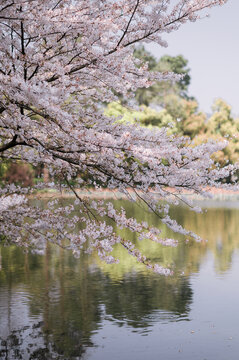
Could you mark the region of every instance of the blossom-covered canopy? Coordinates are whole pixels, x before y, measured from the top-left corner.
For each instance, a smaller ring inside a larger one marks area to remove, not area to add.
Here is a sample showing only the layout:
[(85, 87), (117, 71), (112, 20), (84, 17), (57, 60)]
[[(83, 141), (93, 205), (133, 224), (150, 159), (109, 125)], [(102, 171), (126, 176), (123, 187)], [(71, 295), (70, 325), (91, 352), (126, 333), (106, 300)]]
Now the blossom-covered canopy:
[[(21, 160), (34, 165), (43, 164), (49, 169), (52, 181), (43, 187), (68, 186), (76, 196), (75, 205), (81, 204), (77, 214), (73, 213), (74, 205), (60, 207), (56, 200), (49, 202), (46, 210), (29, 200), (28, 194), (41, 187), (27, 188), (6, 184), (0, 188), (0, 234), (1, 238), (26, 247), (43, 250), (47, 240), (63, 246), (63, 240), (68, 240), (68, 246), (77, 256), (84, 247), (88, 253), (96, 249), (100, 257), (108, 262), (116, 261), (111, 254), (114, 244), (120, 243), (141, 262), (158, 272), (168, 274), (169, 270), (149, 262), (134, 246), (129, 240), (122, 238), (106, 220), (107, 216), (120, 227), (137, 233), (140, 238), (148, 238), (166, 245), (177, 245), (174, 240), (162, 238), (159, 229), (149, 227), (147, 223), (140, 223), (126, 214), (124, 210), (117, 211), (111, 203), (82, 198), (75, 188), (83, 188), (87, 186), (102, 187), (119, 190), (132, 199), (132, 193), (149, 207), (162, 221), (175, 231), (199, 239), (196, 235), (184, 229), (168, 216), (168, 205), (160, 205), (155, 198), (155, 193), (169, 202), (174, 201), (168, 187), (179, 191), (187, 189), (202, 193), (202, 187), (215, 184), (230, 172), (232, 168), (220, 169), (214, 166), (210, 157), (213, 152), (224, 147), (225, 143), (207, 143), (194, 147), (185, 139), (168, 136), (166, 129), (154, 131), (134, 125), (121, 123), (114, 118), (106, 117), (103, 112), (104, 104), (117, 99), (117, 94), (129, 96), (130, 90), (150, 86), (153, 81), (176, 79), (175, 74), (150, 72), (133, 55), (134, 46), (141, 42), (147, 43), (154, 42), (166, 48), (165, 34), (176, 30), (184, 23), (197, 20), (202, 12), (213, 6), (225, 4), (225, 0), (182, 0), (178, 1), (162, 0), (77, 0), (2, 0), (0, 7), (0, 154), (2, 159)], [(80, 222), (80, 230), (75, 231)]]

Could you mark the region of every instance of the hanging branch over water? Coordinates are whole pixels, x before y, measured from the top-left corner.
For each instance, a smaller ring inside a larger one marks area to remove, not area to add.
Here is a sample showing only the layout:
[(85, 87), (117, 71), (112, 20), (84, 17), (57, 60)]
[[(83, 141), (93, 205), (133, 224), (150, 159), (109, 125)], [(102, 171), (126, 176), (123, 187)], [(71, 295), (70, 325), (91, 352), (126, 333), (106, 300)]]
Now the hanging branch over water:
[[(179, 191), (188, 190), (201, 193), (204, 186), (217, 185), (219, 180), (235, 170), (231, 167), (220, 169), (215, 167), (211, 158), (212, 153), (223, 148), (227, 144), (211, 142), (194, 147), (190, 145), (187, 139), (168, 136), (166, 129), (154, 131), (137, 126), (123, 124), (103, 115), (103, 104), (117, 99), (116, 92), (127, 96), (131, 90), (152, 85), (154, 81), (176, 80), (180, 77), (170, 73), (157, 73), (149, 72), (146, 65), (140, 66), (138, 60), (133, 57), (134, 45), (141, 42), (154, 42), (164, 47), (168, 45), (162, 36), (176, 30), (184, 23), (197, 20), (204, 9), (223, 4), (227, 1), (217, 0), (182, 0), (172, 4), (169, 0), (153, 1), (98, 0), (84, 1), (44, 0), (28, 1), (22, 0), (12, 1), (4, 0), (0, 9), (0, 155), (3, 159), (22, 160), (34, 165), (45, 164), (55, 182), (44, 186), (60, 188), (63, 180), (76, 196), (75, 205), (82, 203), (77, 215), (72, 216), (76, 206), (60, 207), (56, 200), (48, 203), (48, 208), (44, 209), (30, 204), (26, 195), (41, 187), (40, 185), (29, 189), (7, 184), (0, 189), (0, 234), (12, 242), (25, 247), (43, 250), (47, 240), (62, 245), (62, 240), (68, 240), (68, 246), (77, 256), (88, 240), (87, 251), (97, 250), (100, 257), (108, 262), (116, 261), (111, 254), (114, 245), (119, 242), (134, 256), (148, 267), (160, 273), (169, 274), (169, 270), (153, 264), (135, 249), (133, 244), (117, 235), (113, 227), (104, 222), (107, 217), (121, 228), (126, 228), (138, 234), (139, 238), (148, 238), (166, 245), (175, 246), (176, 242), (170, 239), (162, 239), (158, 230), (127, 216), (124, 210), (116, 211), (112, 204), (81, 199), (73, 187), (71, 179), (75, 179), (76, 186), (83, 189), (90, 184), (96, 187), (102, 186), (128, 194), (130, 188), (161, 221), (175, 231), (199, 239), (196, 235), (184, 229), (168, 216), (168, 206), (159, 205), (151, 191), (170, 202), (174, 201), (167, 187), (173, 187)], [(80, 222), (81, 230), (75, 231)], [(72, 214), (70, 221), (66, 216)]]

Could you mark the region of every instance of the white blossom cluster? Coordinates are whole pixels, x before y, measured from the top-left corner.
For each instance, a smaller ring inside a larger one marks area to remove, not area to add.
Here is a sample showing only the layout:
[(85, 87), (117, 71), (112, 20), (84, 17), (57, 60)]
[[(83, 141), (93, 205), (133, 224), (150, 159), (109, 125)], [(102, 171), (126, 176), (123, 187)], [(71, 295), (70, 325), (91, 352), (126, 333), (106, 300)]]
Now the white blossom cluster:
[(61, 207), (57, 201), (48, 204), (48, 208), (44, 209), (36, 202), (27, 201), (23, 196), (34, 191), (10, 185), (0, 189), (0, 236), (25, 247), (43, 251), (47, 240), (71, 249), (77, 257), (83, 249), (89, 252), (96, 250), (101, 258), (109, 263), (117, 261), (111, 253), (115, 244), (119, 243), (141, 262), (158, 273), (170, 274), (170, 270), (150, 263), (134, 246), (131, 242), (117, 235), (113, 227), (107, 224), (106, 217), (122, 228), (137, 233), (140, 239), (147, 238), (168, 246), (177, 246), (176, 240), (161, 238), (160, 231), (125, 215), (125, 211), (116, 211), (112, 204), (82, 199), (70, 183), (73, 177), (77, 183), (77, 187), (83, 189), (87, 186), (102, 187), (123, 192), (131, 199), (139, 199), (168, 226), (175, 231), (199, 240), (195, 234), (185, 230), (173, 220), (169, 218), (167, 206), (160, 206), (155, 198), (155, 194), (169, 203), (178, 203), (177, 196), (172, 197), (169, 186), (179, 192), (187, 190), (201, 193), (206, 186), (219, 186), (220, 180), (236, 170), (232, 166), (222, 169), (217, 168), (211, 159), (213, 152), (221, 149), (227, 144), (211, 142), (194, 147), (187, 139), (168, 136), (166, 129), (153, 131), (134, 125), (126, 125), (103, 115), (103, 104), (115, 100), (117, 92), (129, 97), (129, 91), (149, 86), (155, 81), (177, 79), (174, 74), (149, 72), (146, 65), (141, 66), (133, 56), (134, 45), (141, 42), (155, 42), (163, 46), (168, 46), (162, 35), (176, 30), (185, 22), (198, 20), (200, 12), (213, 6), (225, 4), (225, 0), (133, 0), (104, 1), (92, 0), (37, 0), (33, 1), (17, 0), (2, 0), (0, 7), (0, 159), (21, 160), (35, 165), (43, 164), (48, 168), (52, 179), (48, 186), (59, 188), (64, 180), (76, 197), (75, 206)]

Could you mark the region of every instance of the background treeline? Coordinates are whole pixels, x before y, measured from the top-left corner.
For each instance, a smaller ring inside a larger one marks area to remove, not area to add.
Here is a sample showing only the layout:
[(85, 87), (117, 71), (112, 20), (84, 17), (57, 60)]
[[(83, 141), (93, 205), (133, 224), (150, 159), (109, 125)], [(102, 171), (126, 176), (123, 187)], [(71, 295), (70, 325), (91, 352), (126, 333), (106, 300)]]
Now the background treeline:
[(180, 81), (173, 83), (169, 82), (159, 82), (148, 88), (138, 89), (135, 93), (135, 99), (138, 106), (135, 111), (128, 107), (125, 99), (120, 98), (118, 102), (114, 102), (107, 105), (105, 113), (110, 116), (120, 117), (122, 122), (138, 123), (142, 126), (154, 128), (168, 127), (169, 134), (173, 134), (181, 136), (186, 136), (192, 140), (195, 145), (205, 142), (211, 139), (218, 141), (229, 140), (228, 146), (222, 151), (217, 152), (214, 156), (214, 160), (222, 166), (229, 163), (233, 164), (239, 160), (239, 118), (235, 118), (232, 114), (231, 108), (223, 99), (217, 99), (212, 106), (212, 113), (209, 115), (204, 112), (199, 110), (199, 105), (196, 99), (189, 94), (189, 86), (191, 81), (190, 70), (188, 67), (188, 61), (181, 55), (174, 57), (166, 55), (157, 60), (143, 46), (135, 50), (135, 55), (141, 63), (147, 62), (150, 71), (171, 72), (185, 75)]
[(1, 160), (0, 165), (0, 185), (4, 185), (4, 183), (12, 183), (26, 187), (31, 186), (39, 182), (48, 182), (49, 178), (49, 172), (47, 168), (43, 164), (35, 167), (31, 165), (20, 160), (13, 161), (11, 160)]
[[(223, 151), (217, 152), (214, 156), (214, 160), (222, 166), (228, 163), (234, 164), (239, 158), (239, 119), (232, 115), (231, 108), (226, 102), (221, 99), (217, 99), (212, 106), (212, 113), (209, 115), (199, 110), (199, 106), (197, 100), (189, 94), (189, 86), (191, 81), (190, 72), (188, 65), (188, 61), (181, 55), (175, 57), (164, 55), (158, 60), (142, 46), (135, 49), (134, 55), (140, 65), (146, 62), (150, 71), (163, 72), (172, 72), (185, 75), (177, 82), (157, 82), (148, 88), (142, 88), (137, 90), (133, 95), (135, 106), (134, 110), (127, 106), (127, 99), (118, 94), (119, 101), (108, 104), (103, 104), (106, 115), (115, 117), (118, 121), (134, 123), (138, 123), (142, 126), (154, 128), (158, 128), (167, 127), (169, 134), (189, 137), (196, 145), (205, 142), (209, 139), (220, 141), (226, 138), (230, 141), (228, 145)], [(43, 181), (47, 182), (49, 179), (48, 169), (42, 165), (42, 166), (33, 167), (20, 161), (13, 162), (8, 160), (2, 160), (0, 164), (0, 183), (16, 183), (25, 186), (30, 186), (39, 181)]]

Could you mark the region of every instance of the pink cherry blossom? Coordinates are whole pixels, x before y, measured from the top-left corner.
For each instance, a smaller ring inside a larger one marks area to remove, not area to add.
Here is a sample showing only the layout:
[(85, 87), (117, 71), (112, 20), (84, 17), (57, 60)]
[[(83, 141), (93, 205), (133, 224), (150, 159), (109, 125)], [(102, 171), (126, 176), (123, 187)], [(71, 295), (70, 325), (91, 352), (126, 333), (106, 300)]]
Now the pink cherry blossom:
[[(220, 186), (220, 180), (237, 169), (231, 166), (221, 169), (214, 166), (210, 155), (226, 146), (226, 142), (219, 143), (211, 142), (197, 146), (191, 146), (188, 139), (168, 136), (166, 129), (154, 131), (136, 125), (124, 124), (104, 115), (104, 103), (117, 99), (116, 93), (128, 95), (130, 90), (149, 86), (156, 80), (174, 80), (178, 77), (171, 73), (150, 73), (145, 65), (141, 67), (133, 56), (134, 46), (141, 42), (155, 42), (166, 48), (165, 34), (175, 31), (184, 23), (197, 20), (210, 7), (224, 4), (226, 0), (133, 0), (104, 1), (92, 0), (37, 0), (33, 1), (17, 0), (2, 0), (0, 7), (0, 154), (2, 159), (21, 160), (34, 165), (43, 164), (48, 168), (52, 179), (50, 183), (29, 188), (9, 185), (0, 188), (0, 234), (13, 243), (42, 252), (49, 241), (72, 250), (77, 257), (85, 247), (87, 252), (97, 251), (99, 257), (109, 263), (118, 262), (111, 254), (115, 244), (122, 244), (131, 255), (157, 273), (169, 275), (172, 271), (150, 263), (129, 240), (117, 235), (113, 227), (106, 222), (107, 217), (119, 227), (136, 233), (140, 240), (146, 238), (168, 246), (177, 246), (176, 240), (162, 238), (160, 231), (127, 215), (124, 210), (117, 211), (111, 203), (82, 198), (71, 184), (71, 178), (78, 179), (76, 188), (83, 189), (90, 185), (96, 188), (105, 187), (123, 192), (132, 202), (139, 199), (165, 224), (173, 230), (200, 241), (198, 236), (180, 226), (168, 214), (168, 205), (160, 205), (157, 199), (162, 198), (169, 204), (180, 202), (178, 194), (186, 190), (202, 194), (206, 186)], [(68, 187), (76, 198), (74, 205), (61, 206), (59, 201), (50, 202), (44, 210), (41, 205), (31, 200), (35, 190), (47, 187), (61, 190)], [(169, 192), (169, 187), (174, 188), (177, 193)]]

